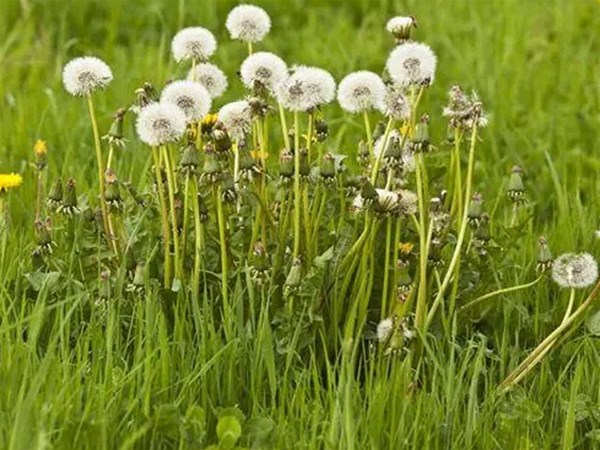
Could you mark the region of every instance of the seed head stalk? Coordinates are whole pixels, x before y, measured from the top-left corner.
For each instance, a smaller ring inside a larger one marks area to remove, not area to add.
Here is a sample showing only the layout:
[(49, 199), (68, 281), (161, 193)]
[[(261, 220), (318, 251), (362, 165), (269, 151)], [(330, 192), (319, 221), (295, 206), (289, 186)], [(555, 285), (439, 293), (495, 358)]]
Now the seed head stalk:
[(179, 237), (176, 214), (175, 203), (175, 194), (176, 190), (175, 177), (171, 159), (167, 146), (162, 146), (164, 160), (165, 162), (165, 169), (167, 177), (167, 187), (170, 206), (170, 215), (172, 224), (171, 225), (173, 237), (174, 257), (175, 275), (178, 279), (182, 279), (181, 269), (181, 264), (179, 244)]
[[(371, 176), (371, 183), (375, 184), (379, 170), (380, 165), (383, 158), (389, 137), (394, 125), (394, 120), (391, 116), (388, 120), (384, 134), (383, 141), (382, 150), (379, 155), (375, 158), (373, 157), (374, 162), (372, 171)], [(375, 153), (373, 151), (371, 154)]]
[(300, 245), (301, 205), (300, 167), (300, 146), (299, 121), (298, 112), (294, 112), (294, 240), (293, 255), (294, 259), (298, 258), (300, 251)]
[(160, 159), (159, 149), (153, 146), (152, 150), (154, 162), (154, 168), (160, 207), (162, 233), (163, 237), (164, 257), (163, 286), (169, 289), (172, 278), (171, 271), (170, 242), (170, 234), (168, 220), (167, 203), (164, 195)]
[(216, 188), (215, 199), (217, 213), (217, 217), (219, 233), (219, 239), (221, 258), (221, 291), (226, 322), (228, 323), (229, 319), (228, 315), (230, 311), (228, 292), (228, 258), (226, 236), (226, 226), (223, 208), (222, 193), (222, 186), (220, 185)]

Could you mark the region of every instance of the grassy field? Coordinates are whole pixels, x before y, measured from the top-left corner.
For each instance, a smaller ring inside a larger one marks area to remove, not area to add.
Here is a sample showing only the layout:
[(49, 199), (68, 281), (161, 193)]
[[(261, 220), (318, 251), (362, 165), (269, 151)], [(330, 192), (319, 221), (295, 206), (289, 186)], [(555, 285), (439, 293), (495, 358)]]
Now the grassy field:
[[(94, 53), (109, 63), (116, 77), (109, 88), (95, 97), (101, 131), (109, 128), (113, 111), (134, 101), (134, 90), (147, 80), (157, 84), (186, 75), (170, 56), (170, 39), (181, 27), (201, 24), (214, 32), (220, 44), (214, 60), (230, 77), (230, 88), (213, 109), (244, 95), (243, 85), (234, 75), (246, 54), (245, 46), (228, 38), (223, 22), (236, 2), (227, 0), (70, 0), (0, 0), (0, 172), (21, 172), (24, 184), (5, 198), (11, 230), (1, 241), (0, 275), (0, 449), (194, 449), (218, 444), (217, 422), (224, 417), (242, 425), (239, 448), (358, 449), (586, 449), (600, 448), (600, 348), (595, 330), (580, 321), (532, 373), (508, 394), (499, 395), (497, 385), (560, 321), (569, 297), (548, 279), (533, 288), (498, 296), (431, 328), (418, 357), (369, 357), (369, 343), (359, 359), (330, 343), (338, 338), (336, 330), (292, 328), (286, 337), (262, 308), (246, 323), (238, 311), (222, 322), (202, 305), (191, 305), (184, 296), (147, 287), (143, 294), (130, 294), (123, 266), (111, 273), (107, 308), (99, 312), (95, 302), (103, 288), (99, 267), (93, 282), (83, 282), (78, 275), (93, 249), (66, 236), (58, 238), (57, 280), (36, 278), (32, 264), (36, 188), (33, 147), (37, 138), (48, 141), (48, 180), (74, 178), (85, 202), (93, 203), (97, 184), (93, 139), (84, 102), (69, 96), (63, 89), (60, 72), (69, 58)], [(430, 112), (432, 141), (441, 151), (431, 154), (434, 180), (444, 174), (446, 125), (440, 114), (449, 87), (456, 82), (479, 93), (491, 122), (481, 133), (474, 183), (493, 219), (491, 227), (496, 245), (492, 259), (469, 265), (459, 289), (459, 306), (493, 290), (535, 281), (537, 238), (544, 234), (553, 253), (584, 250), (599, 258), (600, 196), (600, 2), (593, 0), (328, 0), (255, 0), (272, 16), (273, 29), (259, 48), (277, 53), (288, 62), (326, 67), (338, 81), (352, 70), (367, 69), (380, 73), (393, 44), (383, 27), (390, 16), (413, 13), (420, 23), (413, 37), (430, 45), (439, 57), (437, 76), (421, 107)], [(142, 190), (150, 184), (150, 152), (136, 138), (131, 117), (126, 121), (127, 148), (117, 153), (115, 171)], [(331, 129), (328, 150), (353, 155), (363, 131), (361, 118), (345, 115), (336, 104), (323, 109)], [(505, 190), (512, 165), (524, 167), (528, 201), (517, 227), (507, 226), (512, 211)], [(243, 275), (230, 283), (237, 299), (253, 302), (261, 294), (245, 287)], [(157, 238), (140, 233), (145, 257), (157, 251)], [(262, 306), (277, 301), (275, 293), (262, 293)], [(205, 288), (204, 297), (216, 298), (219, 288)], [(376, 323), (370, 319), (364, 328), (372, 334)], [(325, 295), (317, 288), (311, 301)], [(600, 309), (594, 304), (586, 317)]]

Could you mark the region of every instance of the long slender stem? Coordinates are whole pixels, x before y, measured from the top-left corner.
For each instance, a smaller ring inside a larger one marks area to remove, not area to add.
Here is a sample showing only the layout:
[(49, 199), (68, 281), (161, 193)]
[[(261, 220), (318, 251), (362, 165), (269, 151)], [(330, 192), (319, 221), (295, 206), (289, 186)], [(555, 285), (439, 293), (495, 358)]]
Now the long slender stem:
[[(390, 117), (387, 124), (385, 129), (381, 151), (374, 160), (371, 176), (371, 183), (375, 184), (381, 163), (384, 156), (390, 134), (395, 122), (393, 118), (394, 117)], [(367, 123), (369, 118), (366, 118)]]
[(161, 223), (163, 239), (164, 253), (164, 266), (163, 275), (164, 279), (163, 284), (165, 288), (169, 288), (172, 279), (171, 270), (170, 243), (170, 235), (167, 212), (167, 205), (164, 193), (161, 170), (159, 150), (155, 147), (152, 150), (154, 161), (154, 168), (161, 215)]
[(386, 220), (386, 239), (385, 244), (384, 267), (384, 274), (382, 290), (381, 309), (382, 319), (384, 314), (387, 309), (388, 292), (390, 269), (390, 254), (391, 250), (392, 230), (392, 220), (389, 216)]
[(174, 256), (175, 276), (180, 279), (182, 278), (181, 273), (181, 265), (179, 243), (179, 236), (177, 222), (175, 199), (175, 191), (176, 189), (173, 168), (167, 146), (162, 146), (165, 165), (165, 169), (167, 177), (167, 185), (170, 207), (171, 225), (173, 238)]
[(290, 143), (288, 130), (285, 112), (281, 103), (278, 103), (278, 105), (280, 120), (281, 129), (283, 137), (285, 148), (285, 149), (289, 151), (290, 149)]
[(299, 121), (298, 112), (294, 112), (294, 239), (293, 256), (295, 260), (299, 256), (300, 248), (300, 238), (301, 210), (300, 212), (301, 204), (300, 173), (300, 144)]
[(199, 294), (199, 288), (201, 264), (201, 257), (203, 245), (203, 230), (200, 217), (199, 200), (199, 192), (197, 179), (195, 177), (192, 189), (192, 206), (194, 217), (194, 229), (195, 235), (194, 250), (194, 270), (192, 280), (192, 297), (197, 305)]
[(419, 279), (416, 310), (415, 317), (415, 324), (416, 328), (421, 330), (425, 323), (427, 312), (427, 260), (428, 258), (426, 218), (427, 213), (425, 205), (425, 191), (423, 183), (423, 160), (422, 153), (416, 153), (416, 177), (419, 217), (419, 238), (420, 242), (419, 259)]
[(574, 305), (575, 293), (575, 289), (571, 287), (569, 298), (568, 306), (562, 321), (561, 323), (565, 323), (568, 319), (572, 311)]
[(219, 238), (221, 257), (221, 277), (222, 281), (221, 286), (221, 290), (224, 307), (227, 313), (229, 309), (228, 292), (228, 258), (226, 236), (225, 219), (223, 210), (222, 193), (222, 188), (220, 185), (217, 187), (215, 200), (216, 204), (219, 234)]

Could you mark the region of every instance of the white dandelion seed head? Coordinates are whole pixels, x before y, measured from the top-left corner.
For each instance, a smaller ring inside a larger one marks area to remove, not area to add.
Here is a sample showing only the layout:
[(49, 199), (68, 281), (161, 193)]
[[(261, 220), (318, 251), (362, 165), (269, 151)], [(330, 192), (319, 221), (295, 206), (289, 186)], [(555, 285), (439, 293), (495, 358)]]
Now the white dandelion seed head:
[(386, 189), (376, 188), (376, 190), (378, 197), (378, 210), (384, 213), (391, 213), (396, 212), (399, 206), (399, 197), (398, 193)]
[(288, 68), (286, 63), (278, 56), (269, 52), (258, 52), (247, 57), (243, 62), (240, 70), (241, 78), (245, 86), (249, 89), (253, 89), (258, 82), (272, 93), (278, 85), (288, 77)]
[(329, 72), (315, 67), (300, 66), (293, 69), (293, 73), (279, 85), (277, 95), (279, 102), (286, 108), (292, 111), (306, 111), (331, 102), (335, 97), (336, 86), (335, 81)]
[(412, 173), (416, 171), (416, 164), (414, 156), (414, 152), (412, 150), (409, 145), (405, 145), (402, 152), (402, 159), (403, 167), (404, 171)]
[(552, 278), (560, 287), (569, 288), (584, 288), (593, 284), (598, 277), (598, 268), (597, 263), (593, 256), (587, 253), (576, 254), (570, 253), (558, 256), (554, 261), (552, 267)]
[(398, 16), (390, 19), (389, 20), (386, 25), (386, 30), (391, 33), (395, 35), (401, 34), (411, 27), (415, 25), (416, 21), (415, 21), (414, 17), (406, 16)]
[(86, 96), (91, 95), (95, 90), (106, 88), (113, 79), (113, 75), (109, 66), (103, 61), (96, 57), (79, 57), (72, 60), (66, 64), (63, 70), (63, 80), (64, 86), (68, 93), (75, 96)]
[(169, 103), (178, 106), (184, 112), (188, 122), (192, 122), (200, 120), (210, 111), (212, 100), (206, 88), (199, 83), (187, 80), (179, 80), (170, 83), (162, 90), (160, 101), (163, 103)]
[(137, 120), (136, 126), (138, 135), (143, 142), (150, 146), (157, 146), (176, 141), (183, 136), (186, 129), (186, 116), (182, 109), (171, 103), (156, 102), (147, 105), (140, 110)]
[(172, 52), (174, 57), (177, 62), (195, 59), (200, 61), (209, 59), (215, 53), (217, 46), (217, 42), (212, 32), (202, 27), (189, 27), (181, 30), (175, 35), (172, 41)]
[(411, 215), (416, 214), (417, 210), (418, 197), (416, 193), (412, 191), (408, 190), (400, 190), (397, 192), (399, 197), (398, 201), (401, 212), (406, 215)]
[(259, 7), (252, 5), (239, 5), (231, 10), (226, 20), (226, 27), (232, 39), (236, 39), (246, 42), (258, 42), (263, 40), (270, 30), (271, 26), (271, 21), (269, 16), (265, 10)]
[(212, 99), (216, 98), (222, 95), (226, 90), (228, 86), (228, 81), (226, 76), (222, 70), (214, 64), (208, 63), (202, 63), (197, 65), (189, 71), (187, 78), (189, 80), (196, 81), (205, 87)]
[(410, 107), (409, 102), (403, 91), (396, 86), (388, 86), (387, 88), (380, 107), (380, 111), (387, 117), (390, 117), (400, 121), (407, 120), (410, 115)]
[(377, 340), (381, 342), (387, 341), (391, 335), (393, 331), (394, 324), (392, 318), (386, 318), (378, 323), (376, 332)]
[(250, 104), (244, 100), (229, 103), (223, 106), (218, 113), (218, 119), (224, 126), (231, 137), (235, 139), (243, 139), (251, 129), (252, 125), (252, 116)]
[(388, 73), (395, 82), (401, 86), (418, 85), (429, 85), (433, 83), (435, 76), (435, 71), (437, 63), (437, 57), (429, 46), (425, 44), (413, 42), (407, 42), (397, 46), (391, 53), (387, 61), (386, 66)]
[(361, 194), (357, 194), (354, 199), (353, 199), (351, 208), (353, 212), (356, 212), (361, 211), (364, 205), (364, 199)]
[(380, 108), (384, 100), (386, 89), (383, 80), (375, 73), (368, 71), (359, 71), (347, 75), (339, 84), (337, 97), (340, 105), (343, 109), (351, 113), (360, 113), (371, 109)]

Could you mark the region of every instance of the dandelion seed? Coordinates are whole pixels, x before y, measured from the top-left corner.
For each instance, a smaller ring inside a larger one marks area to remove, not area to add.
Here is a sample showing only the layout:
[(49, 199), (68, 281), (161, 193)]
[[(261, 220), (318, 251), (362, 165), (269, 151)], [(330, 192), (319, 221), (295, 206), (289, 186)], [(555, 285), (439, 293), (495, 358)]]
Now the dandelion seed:
[(391, 53), (386, 63), (386, 67), (392, 79), (401, 86), (408, 86), (412, 85), (421, 86), (430, 86), (434, 81), (437, 59), (431, 48), (425, 44), (413, 42), (407, 42), (396, 47)]
[(6, 193), (10, 189), (16, 188), (22, 185), (22, 176), (18, 174), (14, 173), (9, 174), (0, 174), (0, 194)]
[(152, 103), (142, 108), (138, 116), (136, 126), (138, 135), (143, 142), (151, 146), (157, 146), (175, 141), (182, 137), (186, 129), (186, 116), (183, 110), (177, 106), (171, 103), (161, 103)]
[(377, 74), (367, 71), (358, 71), (348, 75), (339, 83), (337, 99), (343, 109), (351, 113), (358, 113), (377, 108), (381, 108), (385, 97), (386, 89), (382, 79)]
[(162, 92), (160, 100), (162, 103), (173, 104), (179, 107), (185, 114), (188, 122), (194, 122), (202, 119), (209, 112), (212, 102), (212, 100), (207, 89), (199, 83), (193, 81), (183, 80), (178, 80), (167, 85)]
[(593, 284), (598, 277), (598, 270), (597, 263), (593, 256), (587, 253), (576, 254), (569, 253), (558, 256), (554, 261), (552, 267), (552, 278), (560, 287), (577, 288), (584, 288)]
[(232, 39), (236, 39), (246, 42), (258, 42), (263, 40), (270, 30), (271, 26), (271, 21), (269, 16), (264, 9), (253, 5), (240, 5), (231, 10), (226, 20), (226, 27)]
[(231, 137), (238, 140), (243, 139), (251, 129), (252, 125), (252, 117), (250, 104), (244, 100), (229, 103), (223, 106), (218, 113), (219, 120), (223, 125)]
[(410, 38), (410, 32), (412, 27), (417, 28), (417, 23), (416, 19), (412, 16), (398, 16), (392, 18), (387, 22), (386, 26), (386, 30), (392, 34), (396, 39), (398, 41), (402, 41)]
[(247, 57), (242, 64), (240, 70), (241, 78), (245, 86), (249, 89), (253, 89), (263, 87), (272, 93), (279, 84), (287, 78), (288, 74), (288, 69), (286, 63), (278, 56), (272, 53), (266, 52), (258, 52)]
[(78, 57), (66, 64), (63, 70), (63, 84), (68, 93), (74, 96), (88, 96), (98, 89), (103, 89), (107, 87), (113, 79), (113, 75), (109, 66), (103, 61), (96, 57)]
[(286, 108), (292, 111), (307, 111), (331, 102), (335, 97), (335, 81), (329, 72), (319, 68), (313, 67), (299, 66), (294, 69), (292, 74), (279, 85), (277, 95), (279, 102)]
[(378, 323), (376, 333), (378, 341), (383, 342), (387, 341), (391, 335), (393, 331), (394, 324), (392, 318), (386, 318)]
[(181, 30), (175, 35), (172, 41), (172, 52), (175, 59), (178, 62), (185, 60), (194, 60), (203, 61), (209, 59), (215, 53), (217, 46), (217, 42), (213, 34), (208, 30), (202, 27), (190, 27)]
[(409, 119), (410, 113), (410, 106), (408, 100), (402, 91), (396, 86), (388, 86), (379, 109), (386, 117), (390, 117), (396, 120), (404, 121)]
[(220, 68), (213, 64), (207, 63), (203, 63), (197, 65), (189, 71), (187, 78), (189, 80), (197, 82), (204, 86), (210, 95), (211, 98), (216, 98), (222, 95), (226, 90), (228, 86), (227, 78), (223, 71)]

